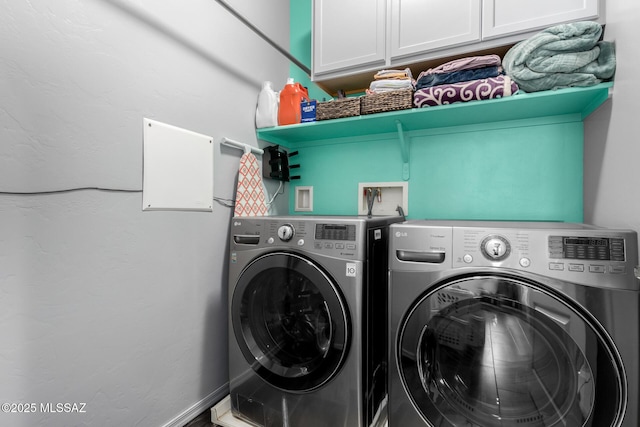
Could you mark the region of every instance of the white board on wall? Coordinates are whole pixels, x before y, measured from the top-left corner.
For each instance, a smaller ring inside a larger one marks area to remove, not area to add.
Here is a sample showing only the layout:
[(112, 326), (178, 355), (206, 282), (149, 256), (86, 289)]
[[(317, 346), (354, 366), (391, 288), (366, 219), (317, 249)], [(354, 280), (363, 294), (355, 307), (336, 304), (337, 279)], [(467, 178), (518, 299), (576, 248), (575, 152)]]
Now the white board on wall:
[(144, 128), (143, 137), (143, 210), (181, 210), (212, 211), (213, 193), (213, 138), (208, 136), (149, 119), (144, 118), (143, 123)]

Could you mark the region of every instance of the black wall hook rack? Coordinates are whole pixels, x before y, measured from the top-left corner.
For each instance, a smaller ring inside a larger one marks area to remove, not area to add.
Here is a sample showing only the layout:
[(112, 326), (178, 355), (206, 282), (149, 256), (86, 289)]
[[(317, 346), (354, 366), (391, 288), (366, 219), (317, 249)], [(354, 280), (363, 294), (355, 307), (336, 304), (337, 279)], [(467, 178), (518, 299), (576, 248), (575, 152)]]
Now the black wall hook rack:
[(289, 164), (289, 158), (298, 155), (298, 150), (290, 153), (280, 149), (279, 145), (273, 145), (264, 148), (263, 159), (263, 178), (273, 179), (281, 181), (289, 181), (293, 179), (300, 179), (300, 175), (290, 176), (290, 169), (300, 169), (300, 164)]

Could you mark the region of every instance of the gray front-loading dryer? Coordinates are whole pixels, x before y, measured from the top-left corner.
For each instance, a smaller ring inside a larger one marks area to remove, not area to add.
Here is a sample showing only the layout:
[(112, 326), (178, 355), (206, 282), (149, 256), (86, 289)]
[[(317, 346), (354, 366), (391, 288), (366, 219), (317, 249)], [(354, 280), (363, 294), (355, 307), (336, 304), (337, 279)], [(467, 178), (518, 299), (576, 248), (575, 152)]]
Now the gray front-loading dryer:
[(519, 222), (408, 221), (390, 227), (390, 309), (389, 426), (486, 427), (511, 426), (528, 427), (638, 427), (639, 337), (640, 291), (634, 270), (638, 262), (637, 235), (634, 231), (603, 229), (582, 224)]
[(353, 217), (283, 216), (279, 217), (237, 217), (232, 219), (230, 238), (229, 299), (229, 365), (231, 406), (234, 415), (258, 426), (301, 427), (365, 427), (386, 421), (386, 351), (388, 255), (388, 226), (402, 217)]

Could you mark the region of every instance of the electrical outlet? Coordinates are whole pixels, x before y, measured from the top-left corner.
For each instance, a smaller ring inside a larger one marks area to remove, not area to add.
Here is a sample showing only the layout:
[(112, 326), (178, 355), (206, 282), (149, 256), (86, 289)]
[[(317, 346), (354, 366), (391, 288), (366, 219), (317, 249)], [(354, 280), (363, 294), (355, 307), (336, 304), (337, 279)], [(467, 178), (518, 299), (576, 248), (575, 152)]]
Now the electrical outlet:
[(408, 213), (408, 182), (367, 182), (358, 184), (358, 215), (369, 215), (369, 190), (371, 190), (372, 203), (371, 208), (371, 215), (398, 215), (397, 207), (401, 206), (406, 216)]

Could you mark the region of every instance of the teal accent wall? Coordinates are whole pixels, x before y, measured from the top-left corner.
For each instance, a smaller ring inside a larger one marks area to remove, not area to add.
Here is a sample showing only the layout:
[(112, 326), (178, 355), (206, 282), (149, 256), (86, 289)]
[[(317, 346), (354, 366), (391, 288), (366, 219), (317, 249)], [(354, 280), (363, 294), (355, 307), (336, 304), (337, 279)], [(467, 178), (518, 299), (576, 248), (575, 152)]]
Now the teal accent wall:
[[(583, 117), (568, 115), (534, 119), (498, 122), (406, 132), (405, 139), (409, 145), (409, 185), (408, 218), (454, 219), (529, 220), (583, 222)], [(302, 166), (294, 172), (302, 179), (290, 181), (290, 215), (302, 214), (294, 211), (295, 186), (313, 186), (314, 210), (303, 214), (322, 215), (358, 215), (358, 182), (394, 182), (403, 180), (403, 164), (398, 135), (392, 133), (367, 137), (343, 137), (315, 142), (290, 143), (287, 150), (300, 153), (290, 161)], [(290, 51), (306, 64), (311, 64), (311, 0), (290, 0), (291, 32)], [(291, 76), (309, 88), (311, 98), (330, 97), (316, 87), (302, 71), (291, 64)]]
[[(583, 222), (583, 125), (581, 120), (567, 122), (547, 118), (543, 120), (533, 119), (526, 121), (496, 123), (404, 133), (409, 145), (409, 189), (408, 218), (520, 220)], [(385, 134), (375, 138), (338, 138), (331, 144), (310, 142), (292, 145), (289, 151), (296, 150), (300, 153), (291, 161), (302, 164), (299, 170), (302, 179), (290, 182), (290, 214), (299, 214), (294, 209), (295, 186), (314, 186), (314, 215), (358, 215), (358, 183), (375, 181), (390, 182), (402, 181), (403, 163), (397, 134)]]
[[(290, 0), (290, 52), (302, 63), (311, 68), (311, 49), (312, 43), (311, 39), (312, 17), (312, 0)], [(290, 65), (290, 77), (293, 77), (295, 81), (300, 83), (307, 88), (311, 99), (322, 100), (331, 98), (331, 96), (311, 82), (310, 77), (302, 70), (292, 63)]]
[(411, 151), (409, 195), (409, 213), (412, 217), (440, 219), (476, 219), (582, 221), (582, 175), (583, 143), (582, 122), (484, 130), (478, 128), (454, 133), (418, 138), (411, 143)]

